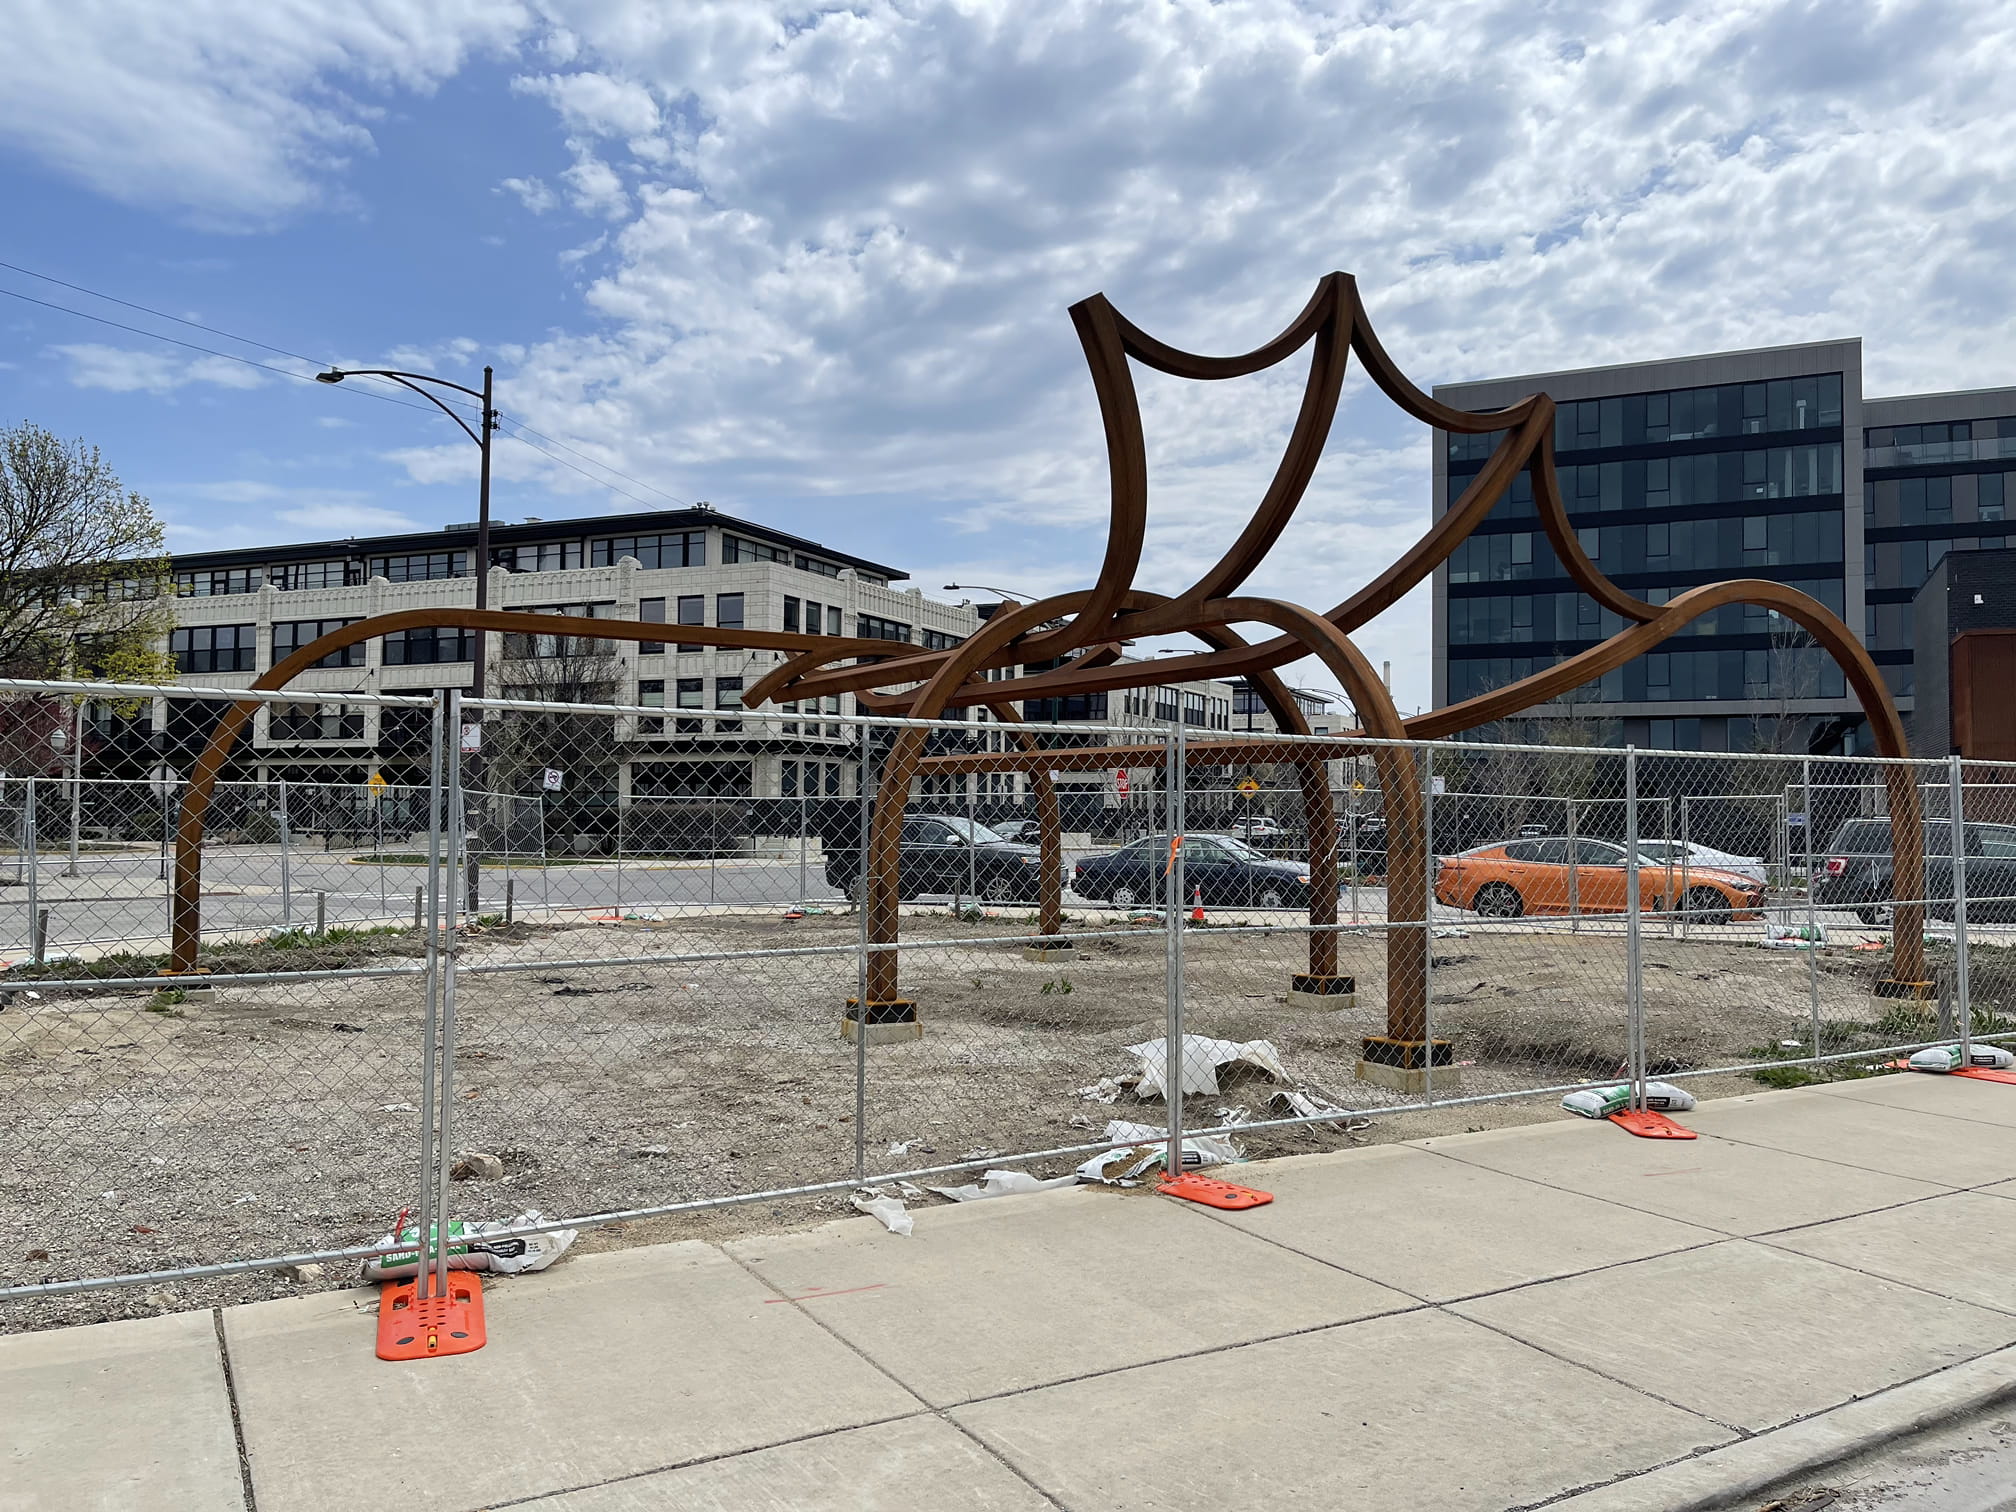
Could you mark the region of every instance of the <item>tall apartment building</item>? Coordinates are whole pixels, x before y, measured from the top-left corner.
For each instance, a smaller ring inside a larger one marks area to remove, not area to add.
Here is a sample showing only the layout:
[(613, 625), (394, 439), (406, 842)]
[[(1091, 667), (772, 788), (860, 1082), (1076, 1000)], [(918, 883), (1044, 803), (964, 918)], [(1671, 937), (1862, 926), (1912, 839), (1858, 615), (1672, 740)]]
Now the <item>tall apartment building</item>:
[[(843, 797), (855, 794), (860, 754), (852, 697), (777, 706), (778, 719), (748, 719), (742, 692), (786, 657), (780, 652), (719, 649), (679, 641), (680, 626), (710, 626), (873, 638), (933, 650), (959, 644), (995, 606), (928, 599), (901, 570), (706, 507), (569, 520), (492, 524), (491, 608), (665, 623), (663, 643), (575, 642), (565, 637), (492, 635), (487, 656), (490, 694), (635, 705), (666, 711), (619, 723), (611, 798)], [(474, 525), (433, 532), (181, 555), (174, 560), (176, 626), (169, 640), (179, 683), (235, 689), (323, 633), (365, 617), (407, 609), (473, 604)], [(234, 762), (237, 777), (356, 784), (377, 771), (394, 783), (425, 781), (425, 718), (416, 711), (307, 702), (263, 707)], [(318, 692), (422, 693), (471, 684), (473, 634), (455, 629), (417, 629), (361, 643), (301, 674), (292, 686)], [(109, 775), (134, 775), (157, 760), (183, 767), (201, 747), (221, 704), (173, 697), (129, 715), (97, 705), (89, 765)], [(1216, 683), (1081, 699), (1028, 701), (1022, 712), (1031, 723), (1152, 724), (1174, 719), (1221, 730), (1230, 724), (1231, 687)], [(981, 802), (1020, 801), (1027, 780), (1005, 772), (963, 779)], [(969, 712), (978, 749), (999, 748), (1006, 738), (982, 709)]]
[[(1843, 340), (1438, 386), (1436, 397), (1465, 409), (1488, 411), (1543, 389), (1558, 401), (1555, 452), (1566, 505), (1582, 546), (1609, 577), (1641, 598), (1659, 604), (1690, 587), (1731, 577), (1765, 577), (1803, 590), (1840, 615), (1871, 649), (1908, 719), (1913, 700), (1911, 598), (1943, 551), (1999, 545), (2006, 475), (2016, 464), (2016, 389), (1864, 400), (1859, 340)], [(1838, 669), (1793, 626), (1756, 607), (1732, 605), (1706, 615), (1662, 647), (1519, 721), (1582, 720), (1597, 738), (1667, 749), (1850, 752), (1869, 749), (1866, 724)], [(1437, 706), (1502, 686), (1588, 648), (1625, 627), (1567, 580), (1536, 520), (1529, 476), (1521, 475), (1472, 538), (1434, 575), (1433, 678)], [(1434, 508), (1438, 516), (1474, 477), (1501, 435), (1457, 436), (1437, 432), (1433, 468)]]

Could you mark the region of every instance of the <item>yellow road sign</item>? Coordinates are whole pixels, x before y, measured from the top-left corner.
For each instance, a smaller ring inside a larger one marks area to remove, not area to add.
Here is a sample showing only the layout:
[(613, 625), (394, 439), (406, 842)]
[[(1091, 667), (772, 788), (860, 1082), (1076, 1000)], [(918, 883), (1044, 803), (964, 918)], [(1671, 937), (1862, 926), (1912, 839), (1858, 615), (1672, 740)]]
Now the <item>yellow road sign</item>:
[(1238, 790), (1245, 793), (1252, 793), (1260, 791), (1261, 786), (1258, 781), (1249, 777), (1241, 782), (1238, 786)]
[(367, 787), (372, 797), (377, 798), (382, 796), (389, 786), (387, 782), (379, 771), (373, 770), (367, 782)]

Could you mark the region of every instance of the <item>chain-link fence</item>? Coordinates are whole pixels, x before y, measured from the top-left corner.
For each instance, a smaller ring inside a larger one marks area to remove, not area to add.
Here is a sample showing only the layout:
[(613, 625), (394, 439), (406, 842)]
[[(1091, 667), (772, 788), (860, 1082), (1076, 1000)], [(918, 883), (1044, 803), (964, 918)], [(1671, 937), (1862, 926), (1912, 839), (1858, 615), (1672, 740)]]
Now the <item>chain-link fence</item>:
[[(64, 699), (55, 685), (8, 694), (16, 751), (0, 784), (0, 1139), (7, 1151), (0, 1298), (26, 1304), (136, 1278), (156, 1287), (226, 1271), (371, 1253), (402, 1212), (571, 1227), (874, 1186), (914, 1198), (992, 1167), (1134, 1179), (1176, 1157), (1192, 1165), (1363, 1138), (1381, 1116), (1414, 1114), (1411, 1130), (1462, 1129), (1485, 1107), (1652, 1078), (1716, 1091), (1871, 1073), (1903, 1049), (2011, 1034), (2016, 990), (2016, 771), (1968, 763), (1243, 735), (1181, 725), (1023, 725), (1008, 708), (966, 722), (486, 700), (397, 698), (399, 749), (330, 755), (260, 717), (215, 770), (169, 751), (56, 750), (31, 738)], [(289, 705), (357, 706), (364, 695), (287, 693)]]

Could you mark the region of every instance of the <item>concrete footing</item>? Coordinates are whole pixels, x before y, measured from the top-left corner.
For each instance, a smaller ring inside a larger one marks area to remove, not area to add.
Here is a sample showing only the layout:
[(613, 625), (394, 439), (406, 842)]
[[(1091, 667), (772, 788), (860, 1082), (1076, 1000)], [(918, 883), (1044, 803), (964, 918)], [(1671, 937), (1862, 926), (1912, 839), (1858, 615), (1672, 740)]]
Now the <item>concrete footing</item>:
[(1874, 985), (1872, 996), (1879, 1000), (1934, 1001), (1938, 995), (1936, 982), (1928, 981), (1910, 981), (1894, 979), (1882, 979)]
[(914, 1000), (894, 1000), (886, 1002), (871, 1002), (866, 1006), (865, 1023), (858, 999), (847, 999), (841, 1025), (841, 1036), (844, 1042), (853, 1043), (859, 1040), (871, 1046), (908, 1042), (921, 1039), (923, 1032)]
[(1324, 1011), (1338, 1011), (1356, 1008), (1356, 985), (1354, 975), (1292, 974), (1286, 1000), (1289, 1006), (1297, 1006)]
[(1075, 958), (1075, 942), (1062, 938), (1051, 941), (1025, 943), (1021, 953), (1025, 960), (1041, 964), (1067, 965)]
[(1428, 1041), (1394, 1039), (1386, 1036), (1367, 1036), (1362, 1042), (1363, 1057), (1356, 1067), (1356, 1079), (1404, 1094), (1420, 1094), (1428, 1091), (1431, 1083), (1437, 1091), (1457, 1090), (1461, 1085), (1461, 1070), (1454, 1065), (1452, 1042), (1440, 1039)]

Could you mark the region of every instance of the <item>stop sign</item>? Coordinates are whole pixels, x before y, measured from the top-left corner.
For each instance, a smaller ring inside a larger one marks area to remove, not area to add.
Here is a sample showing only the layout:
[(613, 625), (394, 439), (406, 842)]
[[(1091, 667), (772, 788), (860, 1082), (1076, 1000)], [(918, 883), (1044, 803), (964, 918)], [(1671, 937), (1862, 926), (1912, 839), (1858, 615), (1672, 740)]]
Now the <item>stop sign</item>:
[(1129, 793), (1129, 772), (1125, 769), (1117, 769), (1113, 775), (1115, 790), (1118, 795), (1124, 797)]

